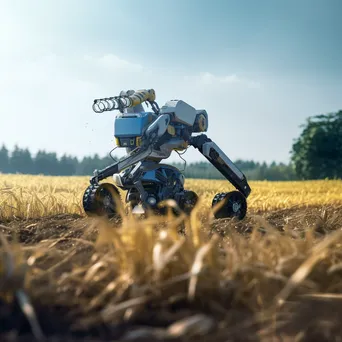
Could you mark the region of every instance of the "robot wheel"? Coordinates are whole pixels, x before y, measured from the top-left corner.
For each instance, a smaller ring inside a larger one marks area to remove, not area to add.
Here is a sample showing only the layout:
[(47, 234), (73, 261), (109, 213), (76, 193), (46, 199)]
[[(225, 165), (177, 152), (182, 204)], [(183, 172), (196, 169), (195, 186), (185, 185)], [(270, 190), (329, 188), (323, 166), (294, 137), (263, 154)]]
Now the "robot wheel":
[(188, 190), (184, 190), (184, 194), (182, 197), (180, 205), (181, 209), (183, 210), (185, 214), (189, 215), (198, 202), (198, 195), (193, 191)]
[(247, 208), (247, 202), (245, 196), (241, 192), (237, 191), (231, 191), (233, 192), (222, 193), (218, 193), (214, 198), (212, 202), (212, 208), (219, 204), (222, 205), (219, 210), (215, 214), (215, 219), (226, 218), (231, 218), (235, 217), (241, 220), (246, 216)]
[(88, 187), (85, 192), (83, 196), (83, 206), (85, 213), (89, 216), (105, 216), (110, 219), (120, 217), (119, 213), (117, 209), (118, 204), (121, 199), (120, 194), (117, 188), (113, 185), (109, 183), (104, 183), (102, 184), (93, 184)]

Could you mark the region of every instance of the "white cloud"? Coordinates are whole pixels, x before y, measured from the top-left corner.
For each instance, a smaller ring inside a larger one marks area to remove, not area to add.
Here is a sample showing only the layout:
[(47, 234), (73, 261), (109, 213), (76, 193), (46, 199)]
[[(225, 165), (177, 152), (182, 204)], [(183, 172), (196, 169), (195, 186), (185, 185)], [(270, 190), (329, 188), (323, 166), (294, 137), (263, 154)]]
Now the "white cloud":
[(96, 66), (102, 67), (107, 69), (107, 71), (121, 71), (125, 70), (127, 73), (127, 71), (138, 72), (143, 71), (143, 66), (139, 64), (133, 63), (126, 60), (122, 59), (115, 55), (111, 54), (106, 54), (106, 55), (98, 57), (97, 58), (93, 56), (88, 55), (84, 56), (85, 61), (89, 62)]
[(235, 74), (223, 76), (214, 75), (214, 74), (207, 72), (203, 72), (199, 74), (199, 79), (201, 83), (206, 85), (219, 84), (234, 85), (232, 86), (241, 85), (250, 88), (259, 88), (261, 87), (261, 83), (254, 80), (247, 79), (240, 77), (239, 77)]

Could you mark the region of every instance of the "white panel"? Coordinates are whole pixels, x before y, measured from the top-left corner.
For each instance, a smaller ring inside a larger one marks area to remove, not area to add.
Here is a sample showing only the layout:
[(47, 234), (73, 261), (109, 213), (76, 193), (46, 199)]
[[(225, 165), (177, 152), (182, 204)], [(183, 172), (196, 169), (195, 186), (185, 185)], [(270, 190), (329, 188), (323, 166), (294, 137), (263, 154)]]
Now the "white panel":
[(166, 104), (162, 107), (161, 107), (160, 111), (162, 114), (169, 113), (174, 113), (176, 120), (180, 122), (188, 125), (193, 126), (196, 118), (197, 113), (196, 109), (188, 104), (181, 100), (173, 100), (166, 102)]

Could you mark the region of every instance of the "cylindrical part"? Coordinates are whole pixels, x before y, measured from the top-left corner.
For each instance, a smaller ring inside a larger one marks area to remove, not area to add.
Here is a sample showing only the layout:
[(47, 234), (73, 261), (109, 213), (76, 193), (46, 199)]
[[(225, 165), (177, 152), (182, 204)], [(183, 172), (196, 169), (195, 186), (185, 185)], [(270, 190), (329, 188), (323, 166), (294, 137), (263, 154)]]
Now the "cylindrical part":
[(136, 91), (133, 95), (129, 96), (128, 98), (130, 102), (129, 107), (133, 107), (146, 101), (150, 101), (151, 102), (155, 101), (156, 96), (155, 95), (155, 91), (152, 89), (148, 89), (150, 90), (140, 90)]

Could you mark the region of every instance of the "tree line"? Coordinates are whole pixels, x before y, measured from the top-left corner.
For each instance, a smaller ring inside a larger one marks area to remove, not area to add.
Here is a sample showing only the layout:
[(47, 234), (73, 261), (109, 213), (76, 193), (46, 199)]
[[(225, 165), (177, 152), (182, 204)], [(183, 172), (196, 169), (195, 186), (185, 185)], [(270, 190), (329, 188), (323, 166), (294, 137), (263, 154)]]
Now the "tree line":
[[(64, 155), (58, 158), (56, 153), (48, 152), (41, 150), (34, 157), (28, 149), (16, 146), (11, 152), (3, 145), (0, 151), (0, 173), (13, 174), (17, 173), (24, 174), (38, 174), (58, 176), (87, 175), (91, 175), (95, 169), (102, 169), (114, 162), (111, 157), (101, 157), (97, 155), (85, 157), (80, 160), (78, 158), (68, 155)], [(236, 164), (246, 175), (250, 180), (292, 180), (296, 178), (293, 166), (280, 163), (278, 164), (274, 162), (270, 164), (251, 161), (236, 160)], [(215, 169), (209, 162), (198, 162), (196, 163), (187, 164), (184, 173), (185, 177), (189, 178), (224, 179), (220, 172)], [(182, 170), (184, 169), (184, 164), (180, 163), (170, 163)]]
[[(292, 146), (290, 163), (272, 163), (238, 160), (234, 162), (243, 171), (249, 180), (259, 180), (282, 181), (316, 179), (342, 179), (342, 110), (334, 113), (322, 114), (308, 118), (299, 137), (295, 140)], [(95, 169), (102, 169), (114, 162), (110, 156), (102, 157), (96, 154), (79, 160), (75, 157), (67, 155), (58, 158), (56, 153), (48, 152), (41, 150), (34, 157), (27, 148), (26, 150), (17, 146), (11, 152), (3, 145), (0, 151), (0, 173), (40, 174), (61, 176), (84, 175), (92, 175)], [(223, 179), (222, 175), (207, 161), (188, 164), (184, 172), (185, 178)], [(172, 163), (182, 171), (185, 164), (179, 163)]]
[(22, 174), (39, 174), (55, 176), (89, 175), (93, 173), (94, 169), (102, 169), (114, 161), (109, 157), (102, 158), (97, 155), (90, 157), (85, 157), (81, 160), (75, 157), (66, 154), (59, 158), (58, 158), (56, 153), (40, 150), (34, 157), (28, 149), (24, 149), (16, 146), (11, 153), (4, 144), (0, 150), (0, 173), (11, 174), (19, 173)]
[[(274, 162), (270, 163), (263, 162), (263, 163), (252, 161), (236, 160), (234, 163), (246, 176), (248, 180), (259, 180), (282, 181), (298, 180), (293, 164), (278, 163)], [(186, 178), (203, 179), (225, 179), (220, 172), (216, 169), (208, 162), (196, 162), (188, 165), (185, 169), (184, 174)], [(180, 163), (173, 164), (182, 171), (184, 168), (184, 164)]]

